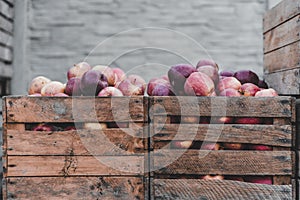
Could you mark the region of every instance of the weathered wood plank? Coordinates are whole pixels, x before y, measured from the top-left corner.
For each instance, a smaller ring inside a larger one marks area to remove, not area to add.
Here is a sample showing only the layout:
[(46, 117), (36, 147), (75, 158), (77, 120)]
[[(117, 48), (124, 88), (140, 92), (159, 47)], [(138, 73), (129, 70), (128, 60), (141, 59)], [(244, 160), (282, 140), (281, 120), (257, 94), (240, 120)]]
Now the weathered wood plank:
[(96, 176), (101, 175), (140, 175), (144, 174), (144, 156), (74, 156), (71, 151), (69, 156), (9, 156), (7, 163), (8, 168), (7, 171), (7, 177), (36, 176), (87, 176), (92, 175)]
[[(143, 141), (143, 127), (135, 131), (127, 129), (126, 130), (118, 129), (96, 130), (87, 130), (67, 131), (43, 132), (27, 131), (7, 130), (7, 136), (8, 140), (7, 153), (8, 156), (17, 155), (68, 155), (71, 149), (74, 155), (129, 155), (135, 152), (144, 152), (145, 145), (145, 141)], [(93, 149), (93, 147), (98, 147), (101, 146), (101, 148)], [(132, 137), (135, 135), (139, 135), (139, 137)]]
[(4, 15), (6, 17), (10, 19), (13, 19), (13, 9), (10, 4), (4, 1), (0, 1), (0, 13)]
[(244, 199), (281, 199), (292, 200), (292, 185), (281, 185), (283, 186), (273, 185), (255, 184), (236, 181), (224, 180), (215, 180), (211, 181), (195, 179), (154, 179), (151, 187), (153, 190), (153, 200), (164, 199), (207, 199), (212, 200), (229, 199), (233, 200)]
[(0, 14), (0, 21), (1, 29), (3, 29), (11, 34), (13, 33), (13, 23), (2, 16)]
[(299, 95), (300, 93), (300, 75), (299, 77), (300, 72), (300, 68), (296, 68), (298, 69), (293, 69), (285, 71), (275, 72), (277, 73), (265, 74), (264, 77), (265, 81), (267, 82), (269, 86), (275, 89), (279, 94), (284, 95)]
[(53, 200), (70, 199), (80, 199), (93, 200), (97, 199), (106, 200), (116, 200), (122, 199), (126, 200), (133, 199), (137, 199), (141, 200), (145, 199), (144, 193), (145, 191), (145, 185), (142, 177), (104, 177), (101, 176), (97, 177), (70, 177), (66, 178), (60, 177), (48, 177), (36, 178), (38, 177), (30, 178), (26, 177), (5, 179), (7, 186), (8, 199), (34, 199), (49, 199)]
[[(12, 42), (13, 40), (12, 35), (11, 35), (0, 30), (0, 45), (1, 43), (3, 47), (4, 44), (4, 46), (9, 47), (11, 48), (12, 46)], [(1, 21), (1, 17), (0, 19)]]
[(13, 69), (12, 65), (7, 64), (0, 60), (0, 71), (1, 77), (12, 77), (13, 73)]
[(211, 174), (234, 175), (292, 175), (293, 161), (294, 152), (286, 151), (235, 151), (229, 150), (209, 151), (203, 150), (199, 151), (195, 150), (190, 150), (186, 151), (182, 150), (158, 150), (151, 154), (153, 161), (153, 169), (159, 169), (154, 172), (156, 174), (197, 174), (201, 175)]
[(12, 62), (12, 52), (10, 48), (6, 47), (0, 46), (0, 60), (7, 62)]
[(154, 124), (153, 141), (173, 140), (176, 136), (176, 140), (186, 140), (203, 141), (230, 142), (242, 143), (257, 144), (262, 144), (266, 145), (288, 147), (292, 147), (292, 125), (284, 125), (280, 126), (274, 125), (257, 125), (235, 124), (171, 124)]
[(292, 113), (291, 111), (293, 106), (291, 102), (292, 97), (264, 97), (260, 98), (256, 97), (251, 98), (243, 97), (175, 97), (151, 97), (151, 102), (150, 106), (152, 109), (152, 115), (170, 115), (193, 116), (219, 116), (242, 117), (286, 117), (291, 117)]
[(271, 30), (265, 34), (264, 35), (264, 53), (266, 53), (279, 48), (290, 44), (294, 42), (299, 41), (300, 37), (300, 25), (299, 21), (300, 15), (298, 15), (285, 23)]
[(299, 0), (285, 0), (281, 2), (276, 6), (272, 9), (266, 12), (263, 19), (263, 31), (264, 33), (277, 26), (296, 15), (300, 14), (300, 4)]
[(43, 122), (101, 122), (125, 121), (144, 122), (144, 112), (143, 97), (119, 97), (114, 98), (104, 97), (68, 97), (64, 98), (60, 97), (59, 98), (53, 97), (9, 97), (6, 99), (7, 103), (7, 122), (32, 122), (34, 123)]
[(285, 46), (281, 48), (266, 54), (264, 54), (264, 72), (265, 74), (269, 74), (274, 72), (278, 72), (284, 70), (286, 70), (298, 68), (300, 61), (299, 53), (300, 53), (299, 48), (300, 50), (300, 41), (291, 44), (287, 46)]

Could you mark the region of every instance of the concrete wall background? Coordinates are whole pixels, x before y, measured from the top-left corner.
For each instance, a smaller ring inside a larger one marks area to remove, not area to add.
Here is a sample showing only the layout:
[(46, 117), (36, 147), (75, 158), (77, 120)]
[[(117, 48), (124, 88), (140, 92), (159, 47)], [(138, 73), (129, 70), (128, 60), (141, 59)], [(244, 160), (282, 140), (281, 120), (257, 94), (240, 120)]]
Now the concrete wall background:
[[(14, 94), (25, 94), (29, 80), (38, 75), (44, 75), (54, 80), (65, 82), (67, 69), (72, 65), (84, 59), (98, 43), (117, 33), (135, 28), (148, 27), (158, 27), (171, 29), (186, 34), (202, 45), (213, 59), (224, 69), (236, 70), (241, 69), (251, 69), (255, 71), (261, 76), (263, 72), (262, 19), (263, 14), (269, 5), (265, 0), (225, 0), (221, 1), (215, 0), (195, 0), (185, 1), (167, 0), (161, 1), (139, 0), (84, 0), (17, 0), (16, 2), (19, 6), (16, 18), (22, 25), (17, 27), (20, 40), (17, 44), (18, 48), (15, 52), (15, 75), (13, 81), (12, 90)], [(129, 50), (144, 47), (154, 46), (169, 49), (185, 56), (194, 65), (199, 59), (207, 57), (205, 52), (196, 48), (187, 40), (176, 34), (159, 30), (143, 30), (128, 34), (124, 34), (112, 43), (107, 44), (97, 49), (87, 60), (91, 65), (100, 64), (107, 64), (113, 58)], [(185, 62), (185, 60), (170, 53), (155, 49), (143, 49), (134, 51), (122, 56), (114, 62), (112, 66), (118, 66), (129, 72), (142, 75), (147, 80), (155, 76), (165, 73), (170, 65)]]

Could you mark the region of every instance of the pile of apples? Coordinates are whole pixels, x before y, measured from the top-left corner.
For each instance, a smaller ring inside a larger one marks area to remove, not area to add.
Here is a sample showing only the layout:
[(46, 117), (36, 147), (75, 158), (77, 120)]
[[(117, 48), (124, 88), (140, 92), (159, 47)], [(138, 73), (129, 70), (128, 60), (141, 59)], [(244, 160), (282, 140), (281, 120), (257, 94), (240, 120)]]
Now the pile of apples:
[(98, 65), (91, 67), (87, 62), (81, 62), (69, 68), (67, 75), (67, 82), (64, 84), (60, 82), (56, 81), (52, 81), (48, 78), (41, 76), (35, 77), (30, 83), (28, 92), (29, 96), (127, 96), (144, 95), (145, 90), (147, 85), (144, 79), (137, 75), (131, 75), (127, 76), (122, 69), (118, 68), (111, 68), (107, 66), (102, 65)]
[(228, 71), (223, 71), (219, 73), (219, 67), (213, 60), (200, 60), (195, 67), (188, 64), (181, 64), (172, 66), (168, 72), (168, 76), (164, 76), (160, 78), (155, 78), (151, 79), (148, 85), (147, 92), (149, 96), (173, 96), (171, 95), (188, 96), (255, 96), (259, 97), (266, 96), (278, 96), (277, 92), (273, 89), (268, 87), (268, 85), (262, 80), (260, 80), (256, 73), (250, 70), (241, 70), (236, 72)]
[(257, 76), (257, 74), (249, 70), (241, 70), (236, 72), (228, 71), (223, 71), (219, 73), (219, 67), (214, 61), (206, 59), (199, 61), (196, 67), (188, 64), (180, 64), (170, 67), (168, 74), (158, 78), (152, 78), (147, 85), (143, 78), (134, 74), (126, 76), (123, 70), (119, 68), (112, 68), (108, 66), (98, 65), (91, 67), (87, 62), (81, 62), (69, 68), (67, 72), (67, 81), (65, 84), (58, 81), (52, 81), (48, 78), (41, 76), (35, 77), (31, 82), (27, 93), (31, 96), (121, 96), (134, 96), (139, 95), (160, 96), (172, 96), (176, 95), (181, 96), (255, 96), (259, 97), (266, 96), (278, 96), (277, 92), (273, 89), (268, 87), (266, 83)]

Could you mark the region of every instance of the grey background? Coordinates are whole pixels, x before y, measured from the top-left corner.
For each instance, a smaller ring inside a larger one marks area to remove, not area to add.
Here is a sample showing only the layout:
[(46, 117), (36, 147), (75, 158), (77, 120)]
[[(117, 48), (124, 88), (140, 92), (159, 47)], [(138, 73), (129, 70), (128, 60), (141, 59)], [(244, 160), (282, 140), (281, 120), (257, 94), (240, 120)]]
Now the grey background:
[[(263, 67), (262, 18), (266, 10), (276, 4), (278, 0), (269, 1), (263, 0), (191, 0), (187, 1), (169, 0), (160, 1), (140, 0), (84, 0), (15, 0), (15, 14), (14, 69), (12, 84), (12, 94), (26, 94), (27, 87), (30, 80), (37, 75), (44, 75), (54, 80), (65, 82), (67, 69), (75, 63), (84, 60), (91, 50), (106, 39), (120, 32), (143, 27), (157, 27), (171, 29), (187, 35), (202, 45), (207, 52), (195, 46), (191, 41), (179, 34), (160, 30), (141, 30), (119, 35), (116, 40), (100, 45), (87, 60), (91, 65), (102, 64), (108, 64), (113, 60), (112, 66), (118, 66), (130, 73), (135, 73), (143, 76), (146, 80), (165, 73), (169, 66), (177, 63), (188, 62), (195, 64), (201, 58), (211, 57), (224, 69), (236, 70), (241, 69), (252, 69), (262, 76)], [(151, 48), (146, 49), (143, 47), (157, 47), (166, 49), (171, 52)], [(180, 56), (174, 55), (172, 52), (177, 52)], [(122, 56), (115, 61), (114, 57)], [(180, 57), (184, 56), (187, 60)]]

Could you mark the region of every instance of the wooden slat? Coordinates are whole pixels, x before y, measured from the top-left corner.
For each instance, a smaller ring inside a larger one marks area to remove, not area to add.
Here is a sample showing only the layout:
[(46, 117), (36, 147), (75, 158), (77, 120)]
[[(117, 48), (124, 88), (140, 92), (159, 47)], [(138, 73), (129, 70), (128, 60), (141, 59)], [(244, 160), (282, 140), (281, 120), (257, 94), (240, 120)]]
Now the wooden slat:
[(152, 184), (153, 194), (153, 200), (164, 199), (196, 199), (223, 200), (227, 199), (236, 200), (241, 199), (245, 200), (251, 199), (255, 200), (266, 199), (281, 199), (292, 200), (292, 185), (284, 185), (280, 186), (248, 183), (236, 181), (224, 180), (216, 180), (212, 181), (193, 179), (154, 179)]
[(227, 124), (222, 125), (220, 124), (154, 124), (154, 134), (153, 141), (173, 140), (176, 136), (176, 140), (191, 140), (204, 141), (208, 140), (220, 142), (233, 142), (240, 143), (261, 144), (274, 146), (291, 147), (292, 145), (292, 125), (284, 125), (280, 126), (274, 125), (261, 125)]
[(138, 199), (142, 200), (145, 199), (144, 195), (145, 187), (143, 177), (99, 177), (70, 177), (66, 178), (60, 177), (26, 178), (10, 178), (5, 180), (7, 183), (7, 187), (8, 199), (49, 199), (53, 200), (70, 199), (101, 200), (134, 199)]
[(11, 48), (12, 47), (12, 43), (13, 39), (11, 34), (6, 33), (0, 30), (0, 44), (3, 45), (4, 45)]
[(246, 97), (197, 97), (151, 97), (151, 104), (153, 115), (175, 115), (188, 116), (186, 115), (195, 116), (219, 116), (242, 117), (246, 116), (249, 117), (291, 117), (292, 113), (291, 97), (259, 97), (248, 98)]
[(142, 156), (75, 156), (70, 154), (69, 156), (8, 156), (8, 162), (7, 177), (36, 176), (69, 176), (110, 175), (135, 175), (144, 173), (144, 157)]
[(300, 87), (299, 82), (300, 84), (300, 79), (299, 75), (300, 73), (300, 69), (298, 68), (296, 69), (295, 69), (279, 72), (274, 73), (270, 74), (265, 74), (264, 77), (265, 81), (267, 82), (269, 86), (275, 89), (279, 94), (284, 95), (299, 95), (300, 93)]
[(67, 97), (65, 98), (59, 97), (6, 97), (7, 107), (7, 121), (10, 122), (35, 122), (33, 123), (42, 122), (94, 122), (127, 121), (144, 122), (144, 114), (143, 97), (117, 97), (113, 98), (105, 97)]
[(1, 77), (12, 77), (13, 73), (13, 69), (12, 65), (7, 64), (0, 60), (0, 71)]
[[(115, 129), (99, 130), (82, 130), (74, 131), (52, 132), (19, 131), (13, 130), (7, 130), (7, 136), (8, 140), (7, 153), (8, 156), (15, 155), (68, 155), (72, 151), (74, 155), (128, 155), (133, 154), (133, 152), (144, 152), (144, 142), (139, 138), (143, 138), (143, 127), (133, 133), (133, 130), (125, 129)], [(139, 137), (133, 137), (133, 135), (139, 135)]]
[(299, 41), (300, 37), (300, 25), (299, 21), (300, 15), (298, 15), (285, 23), (273, 29), (265, 34), (264, 35), (264, 53), (266, 53), (281, 47), (285, 46), (294, 42)]
[(12, 62), (12, 52), (10, 48), (6, 47), (0, 46), (0, 60), (3, 61), (8, 62)]
[(235, 175), (292, 175), (293, 159), (294, 154), (289, 151), (234, 151), (228, 150), (210, 151), (200, 150), (202, 151), (192, 150), (185, 151), (183, 150), (160, 150), (152, 154), (153, 164), (153, 168), (156, 169), (155, 174), (197, 174), (201, 175), (212, 174)]
[(300, 41), (298, 41), (274, 51), (271, 52), (264, 55), (264, 74), (268, 74), (284, 70), (294, 69), (295, 68), (299, 68), (300, 56), (299, 58)]
[(3, 29), (11, 34), (13, 33), (13, 24), (12, 22), (8, 20), (4, 17), (0, 15), (0, 21), (1, 29)]
[(291, 18), (300, 13), (300, 1), (298, 0), (283, 0), (276, 6), (272, 9), (266, 12), (264, 16), (263, 25), (263, 31), (264, 33), (275, 27), (279, 25), (285, 21)]

